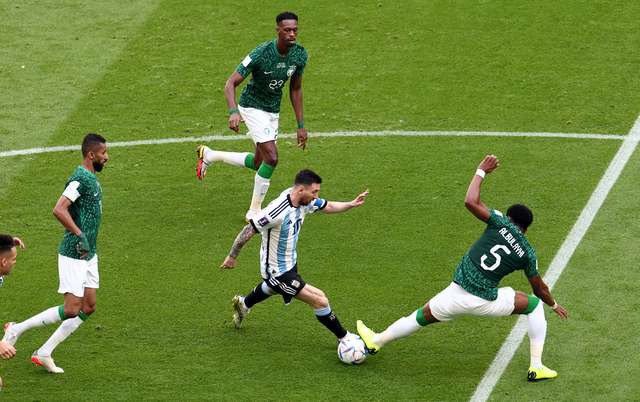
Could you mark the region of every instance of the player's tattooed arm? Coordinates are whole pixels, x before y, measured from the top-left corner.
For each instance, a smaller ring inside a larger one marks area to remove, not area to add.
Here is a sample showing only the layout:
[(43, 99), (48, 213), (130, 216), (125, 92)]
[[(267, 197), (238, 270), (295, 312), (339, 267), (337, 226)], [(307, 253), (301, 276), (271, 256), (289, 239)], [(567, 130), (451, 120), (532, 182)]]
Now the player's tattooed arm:
[(256, 230), (251, 224), (247, 224), (240, 232), (235, 239), (228, 256), (225, 259), (219, 268), (227, 269), (234, 268), (236, 264), (236, 259), (240, 252), (243, 246), (256, 234)]
[(237, 236), (234, 242), (230, 251), (229, 256), (236, 258), (242, 248), (253, 236), (256, 232), (254, 228), (251, 224), (247, 224)]

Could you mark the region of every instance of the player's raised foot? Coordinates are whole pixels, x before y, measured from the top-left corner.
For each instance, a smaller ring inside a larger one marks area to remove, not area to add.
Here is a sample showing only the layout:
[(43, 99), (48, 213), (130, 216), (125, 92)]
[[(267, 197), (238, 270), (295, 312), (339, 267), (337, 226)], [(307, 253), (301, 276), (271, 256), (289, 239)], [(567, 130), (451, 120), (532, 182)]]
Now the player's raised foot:
[(249, 209), (245, 215), (245, 220), (248, 224), (250, 221), (251, 220), (255, 220), (256, 216), (258, 215), (260, 211), (258, 210)]
[(557, 372), (543, 365), (542, 367), (538, 368), (530, 367), (528, 371), (528, 375), (527, 376), (529, 381), (533, 382), (547, 379), (551, 379), (557, 377)]
[(196, 175), (199, 180), (203, 180), (206, 174), (208, 168), (210, 164), (204, 161), (206, 151), (210, 149), (204, 145), (198, 145), (196, 149), (197, 157)]
[(31, 361), (36, 365), (44, 367), (48, 372), (57, 374), (64, 373), (63, 369), (55, 365), (55, 363), (51, 356), (47, 356), (39, 355), (36, 350), (31, 357)]
[(232, 305), (234, 309), (233, 320), (235, 328), (241, 328), (242, 323), (246, 316), (251, 310), (245, 306), (244, 301), (244, 297), (237, 295), (232, 299)]
[(357, 322), (357, 332), (364, 342), (369, 354), (374, 354), (378, 352), (381, 348), (374, 342), (374, 338), (376, 333), (370, 329), (359, 319)]
[(4, 324), (4, 337), (1, 339), (13, 346), (15, 346), (19, 336), (18, 336), (17, 332), (13, 330), (13, 326), (17, 323), (13, 322), (8, 322)]

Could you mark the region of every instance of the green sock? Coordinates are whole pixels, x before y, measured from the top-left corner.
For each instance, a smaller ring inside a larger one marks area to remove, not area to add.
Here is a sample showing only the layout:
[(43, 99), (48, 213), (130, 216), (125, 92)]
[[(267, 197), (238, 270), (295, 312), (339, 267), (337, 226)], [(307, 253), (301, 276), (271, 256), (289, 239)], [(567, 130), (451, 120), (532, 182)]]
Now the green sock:
[(245, 158), (244, 163), (245, 167), (246, 167), (253, 170), (257, 170), (254, 163), (255, 157), (255, 155), (250, 153), (248, 153)]
[(528, 305), (523, 314), (528, 314), (532, 312), (537, 306), (539, 304), (540, 300), (539, 298), (532, 295), (527, 295), (528, 299)]
[(64, 321), (66, 318), (64, 311), (64, 305), (59, 305), (58, 308), (58, 312), (61, 320)]
[(272, 177), (275, 167), (265, 163), (266, 162), (262, 162), (257, 172), (257, 174), (261, 177), (265, 179), (269, 179)]
[(424, 316), (422, 307), (421, 309), (420, 307), (417, 311), (416, 309), (416, 320), (419, 325), (424, 327), (425, 326), (429, 324), (429, 323)]

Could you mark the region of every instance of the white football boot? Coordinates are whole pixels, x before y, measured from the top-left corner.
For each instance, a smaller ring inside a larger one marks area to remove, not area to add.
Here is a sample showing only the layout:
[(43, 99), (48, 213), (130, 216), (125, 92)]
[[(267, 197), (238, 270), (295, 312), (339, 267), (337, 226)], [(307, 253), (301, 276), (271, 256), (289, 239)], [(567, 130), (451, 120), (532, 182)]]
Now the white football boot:
[(235, 311), (233, 317), (234, 327), (240, 329), (242, 322), (250, 311), (250, 307), (248, 309), (244, 303), (244, 297), (237, 295), (232, 299), (232, 305)]
[(48, 372), (56, 374), (65, 373), (63, 369), (55, 365), (55, 363), (51, 356), (38, 355), (36, 350), (31, 357), (31, 361), (36, 365), (44, 367)]

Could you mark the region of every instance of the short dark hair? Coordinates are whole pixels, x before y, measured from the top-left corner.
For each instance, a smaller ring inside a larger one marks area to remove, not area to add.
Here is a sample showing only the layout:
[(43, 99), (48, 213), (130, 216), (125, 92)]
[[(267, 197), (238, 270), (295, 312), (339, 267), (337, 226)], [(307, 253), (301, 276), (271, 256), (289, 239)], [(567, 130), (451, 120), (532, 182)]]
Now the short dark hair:
[(87, 156), (88, 153), (92, 151), (97, 144), (105, 144), (107, 139), (98, 134), (93, 133), (89, 133), (85, 135), (82, 144), (82, 148), (81, 146), (83, 156)]
[(522, 204), (514, 204), (507, 209), (507, 215), (511, 220), (513, 222), (524, 230), (526, 230), (530, 226), (533, 221), (533, 214), (531, 210), (526, 206)]
[(278, 25), (281, 21), (286, 20), (294, 20), (298, 21), (298, 17), (295, 13), (288, 11), (286, 11), (281, 13), (276, 16), (276, 22)]
[(299, 172), (296, 176), (294, 182), (295, 185), (310, 185), (315, 183), (320, 184), (323, 182), (320, 176), (314, 172), (308, 169), (304, 169)]
[(0, 253), (4, 253), (10, 250), (14, 247), (15, 247), (15, 242), (13, 236), (5, 234), (0, 234)]

